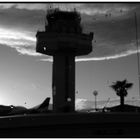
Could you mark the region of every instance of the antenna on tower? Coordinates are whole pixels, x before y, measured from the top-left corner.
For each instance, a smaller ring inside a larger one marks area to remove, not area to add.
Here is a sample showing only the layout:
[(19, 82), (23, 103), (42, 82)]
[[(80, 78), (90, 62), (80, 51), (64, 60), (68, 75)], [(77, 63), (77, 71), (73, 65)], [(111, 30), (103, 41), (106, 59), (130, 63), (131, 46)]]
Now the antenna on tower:
[(48, 3), (50, 4), (47, 4), (47, 10), (49, 10), (53, 8), (53, 4), (52, 3)]
[(44, 15), (45, 19), (44, 17), (45, 26), (45, 30), (46, 30), (47, 24), (48, 24), (46, 16), (50, 11), (51, 13), (52, 8), (53, 10), (53, 5), (54, 4), (50, 3), (48, 4), (47, 4), (45, 12), (45, 17)]
[(45, 12), (45, 20), (44, 18), (45, 22), (45, 28), (47, 25), (47, 21), (46, 17), (48, 9), (46, 9)]
[(139, 87), (139, 98), (140, 96), (140, 62), (139, 57), (140, 59), (139, 52), (138, 39), (138, 35), (137, 22), (137, 16), (135, 11), (135, 22), (136, 36), (136, 40), (137, 54), (137, 59), (138, 69), (138, 73)]

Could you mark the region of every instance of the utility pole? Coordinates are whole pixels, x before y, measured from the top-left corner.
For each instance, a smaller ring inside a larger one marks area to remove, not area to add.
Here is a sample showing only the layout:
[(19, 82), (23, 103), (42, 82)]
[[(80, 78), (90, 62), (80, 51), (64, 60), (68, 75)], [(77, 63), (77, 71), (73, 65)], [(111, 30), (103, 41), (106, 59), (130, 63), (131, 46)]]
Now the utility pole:
[(137, 54), (137, 58), (138, 70), (138, 74), (139, 88), (139, 99), (140, 97), (140, 62), (139, 58), (140, 60), (139, 52), (138, 39), (138, 33), (137, 20), (137, 16), (135, 11), (135, 24), (136, 36), (136, 40)]

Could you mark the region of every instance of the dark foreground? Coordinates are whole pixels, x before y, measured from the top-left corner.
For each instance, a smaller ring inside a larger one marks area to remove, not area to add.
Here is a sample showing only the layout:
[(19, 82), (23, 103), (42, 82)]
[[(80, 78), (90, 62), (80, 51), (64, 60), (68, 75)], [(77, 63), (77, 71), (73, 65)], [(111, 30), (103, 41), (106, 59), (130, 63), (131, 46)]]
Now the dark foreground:
[(12, 116), (0, 117), (0, 137), (11, 138), (43, 138), (41, 137), (48, 138), (86, 138), (90, 137), (109, 138), (107, 137), (116, 138), (133, 138), (140, 137), (140, 113), (76, 113), (58, 114), (48, 113), (50, 114), (46, 114), (20, 115)]

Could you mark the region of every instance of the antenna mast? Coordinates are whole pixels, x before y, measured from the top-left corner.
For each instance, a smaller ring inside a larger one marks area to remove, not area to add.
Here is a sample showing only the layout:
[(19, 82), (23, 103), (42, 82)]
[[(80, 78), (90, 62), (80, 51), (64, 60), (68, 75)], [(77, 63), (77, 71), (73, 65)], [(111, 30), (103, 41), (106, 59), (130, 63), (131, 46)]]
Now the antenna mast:
[(139, 87), (139, 98), (140, 96), (140, 62), (139, 57), (140, 59), (139, 52), (138, 40), (138, 36), (137, 25), (137, 16), (135, 11), (135, 22), (136, 36), (136, 41), (137, 53), (137, 57), (138, 69), (138, 73)]

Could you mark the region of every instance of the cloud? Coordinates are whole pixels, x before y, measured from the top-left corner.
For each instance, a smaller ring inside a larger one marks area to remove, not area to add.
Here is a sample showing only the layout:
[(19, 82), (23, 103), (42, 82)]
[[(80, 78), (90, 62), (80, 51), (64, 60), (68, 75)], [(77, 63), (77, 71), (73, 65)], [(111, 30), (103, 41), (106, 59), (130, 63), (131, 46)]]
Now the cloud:
[(41, 56), (41, 54), (36, 52), (35, 49), (30, 49), (18, 47), (14, 48), (18, 51), (16, 52), (19, 52), (19, 54), (23, 55), (36, 56)]
[(0, 9), (6, 9), (13, 8), (22, 9), (35, 10), (40, 10), (44, 9), (45, 11), (46, 7), (46, 4), (37, 4), (33, 3), (35, 4), (31, 3), (16, 3), (18, 4), (12, 3), (8, 3), (4, 4), (6, 3), (1, 3), (0, 5)]
[[(116, 59), (128, 56), (132, 55), (137, 53), (137, 50), (129, 50), (125, 52), (125, 53), (113, 55), (112, 56), (100, 57), (96, 57), (86, 58), (82, 58), (76, 59), (76, 62), (80, 62), (89, 61), (96, 61), (107, 60)], [(140, 53), (140, 49), (138, 52)]]
[(0, 44), (8, 46), (17, 50), (17, 52), (21, 53), (19, 54), (23, 54), (26, 55), (24, 54), (35, 56), (40, 56), (41, 54), (36, 53), (35, 50), (35, 44), (36, 40), (35, 37), (33, 37), (27, 34), (28, 33), (23, 33), (13, 30), (6, 29), (2, 28), (0, 28)]
[(1, 3), (0, 5), (0, 9), (8, 9), (14, 6), (15, 4), (6, 3), (5, 5), (5, 3)]
[(5, 9), (14, 8), (19, 9), (34, 10), (42, 10), (46, 11), (47, 9), (54, 8), (58, 8), (62, 10), (74, 10), (72, 9), (77, 8), (81, 6), (82, 5), (84, 5), (79, 3), (75, 4), (70, 3), (66, 4), (66, 3), (61, 4), (63, 3), (59, 4), (61, 3), (55, 3), (49, 2), (51, 3), (23, 3), (11, 4), (7, 4), (1, 3), (0, 5), (0, 9)]
[(67, 10), (69, 11), (74, 10), (75, 7), (77, 10), (78, 11), (83, 14), (83, 13), (89, 15), (96, 15), (110, 13), (108, 12), (114, 13), (113, 15), (121, 10), (123, 12), (128, 12), (128, 11), (133, 9), (138, 5), (134, 4), (133, 3), (133, 7), (131, 4), (126, 4), (108, 3), (110, 4), (104, 3), (89, 3), (91, 4), (85, 3), (57, 3), (52, 2), (48, 3), (27, 3), (7, 4), (1, 3), (0, 5), (0, 9), (5, 9), (14, 8), (18, 9), (35, 10), (42, 10), (46, 11), (47, 9), (54, 8), (58, 8), (62, 10)]
[(80, 110), (84, 109), (88, 107), (87, 102), (89, 101), (86, 99), (76, 99), (75, 102), (75, 106), (76, 110)]
[(116, 16), (121, 12), (119, 11), (123, 12), (127, 12), (135, 8), (135, 5), (131, 6), (133, 5), (118, 3), (120, 4), (114, 3), (101, 3), (103, 4), (99, 3), (91, 3), (93, 4), (89, 3), (91, 4), (85, 4), (80, 7), (82, 12), (87, 14), (90, 15), (94, 15), (98, 14), (97, 15), (101, 14), (101, 15), (103, 14), (112, 13), (113, 16)]
[[(135, 54), (139, 52), (140, 54), (140, 49), (139, 51), (135, 50), (129, 50), (125, 52), (123, 52), (123, 53), (110, 56), (102, 57), (95, 57), (81, 58), (76, 58), (75, 61), (78, 62), (84, 62), (95, 61), (110, 60), (116, 59), (128, 56)], [(51, 56), (50, 58), (46, 58), (45, 60), (45, 58), (40, 60), (42, 61), (53, 62), (53, 60)]]

